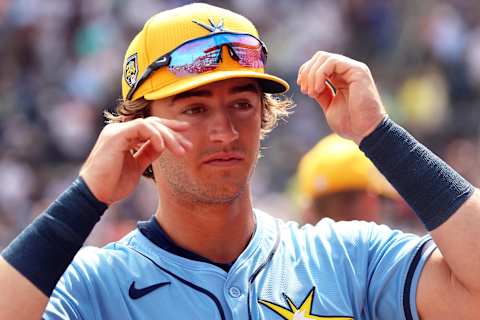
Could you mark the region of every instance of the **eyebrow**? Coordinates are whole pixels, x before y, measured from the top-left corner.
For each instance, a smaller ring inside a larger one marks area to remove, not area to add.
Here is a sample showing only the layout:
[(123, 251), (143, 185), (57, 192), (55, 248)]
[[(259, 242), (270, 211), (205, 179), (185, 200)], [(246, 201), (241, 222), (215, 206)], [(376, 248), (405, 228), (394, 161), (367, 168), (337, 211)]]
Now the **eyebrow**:
[(178, 94), (173, 97), (170, 103), (170, 105), (172, 105), (180, 100), (186, 99), (194, 97), (212, 97), (212, 92), (208, 90), (198, 90), (194, 91), (189, 91), (183, 92)]
[[(194, 97), (206, 97), (208, 98), (214, 96), (210, 90), (190, 90), (176, 95), (171, 99), (170, 105), (172, 105), (180, 100), (186, 99)], [(245, 92), (249, 92), (257, 94), (260, 92), (257, 86), (252, 83), (244, 85), (236, 86), (229, 89), (229, 94), (236, 94)]]
[(252, 83), (249, 83), (249, 84), (238, 86), (231, 88), (229, 91), (230, 94), (234, 94), (238, 93), (249, 92), (257, 94), (259, 93), (259, 88)]

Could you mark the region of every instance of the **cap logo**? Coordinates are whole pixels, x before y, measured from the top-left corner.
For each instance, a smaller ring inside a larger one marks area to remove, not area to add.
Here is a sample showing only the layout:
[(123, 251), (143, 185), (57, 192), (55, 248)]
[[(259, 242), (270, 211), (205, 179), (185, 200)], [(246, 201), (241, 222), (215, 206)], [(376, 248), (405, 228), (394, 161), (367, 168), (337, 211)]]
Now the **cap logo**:
[(220, 19), (219, 23), (215, 23), (213, 19), (209, 18), (208, 20), (210, 24), (210, 25), (205, 24), (201, 22), (194, 20), (191, 21), (193, 22), (207, 30), (213, 33), (217, 32), (221, 32), (225, 31), (224, 26), (224, 20), (222, 19)]
[(138, 62), (137, 53), (135, 53), (127, 58), (125, 68), (124, 78), (126, 82), (130, 87), (134, 86), (137, 80), (138, 74)]

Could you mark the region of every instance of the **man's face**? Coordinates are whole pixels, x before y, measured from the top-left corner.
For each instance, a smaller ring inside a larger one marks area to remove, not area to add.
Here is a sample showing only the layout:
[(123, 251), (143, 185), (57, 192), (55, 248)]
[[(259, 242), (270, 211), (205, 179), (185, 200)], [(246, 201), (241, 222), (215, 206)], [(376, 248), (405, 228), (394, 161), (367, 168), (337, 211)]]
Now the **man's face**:
[(152, 115), (162, 118), (180, 120), (190, 123), (189, 129), (181, 133), (192, 142), (193, 148), (181, 157), (175, 156), (167, 150), (153, 164), (156, 183), (163, 190), (183, 200), (202, 203), (227, 203), (235, 199), (244, 192), (249, 190), (248, 184), (256, 163), (260, 145), (260, 137), (262, 106), (261, 92), (258, 84), (255, 80), (242, 78), (220, 81), (168, 98), (154, 101), (151, 110)]

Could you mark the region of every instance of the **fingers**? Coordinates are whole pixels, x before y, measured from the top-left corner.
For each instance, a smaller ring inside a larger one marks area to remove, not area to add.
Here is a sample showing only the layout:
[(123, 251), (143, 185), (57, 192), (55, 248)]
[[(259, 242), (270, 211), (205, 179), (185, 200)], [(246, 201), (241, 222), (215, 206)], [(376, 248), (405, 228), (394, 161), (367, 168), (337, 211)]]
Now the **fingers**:
[(187, 150), (191, 149), (192, 145), (190, 141), (185, 138), (182, 134), (173, 130), (172, 128), (176, 128), (181, 130), (185, 130), (189, 126), (185, 127), (185, 123), (179, 124), (177, 120), (176, 123), (172, 123), (173, 120), (168, 121), (154, 117), (150, 117), (144, 120), (148, 121), (157, 131), (158, 131), (163, 139), (166, 148), (167, 148), (173, 153), (177, 155), (183, 155)]
[(159, 156), (159, 153), (155, 150), (150, 141), (148, 141), (142, 145), (139, 149), (133, 156), (137, 162), (141, 172), (144, 172), (147, 167)]
[[(300, 87), (301, 91), (305, 94), (307, 94), (313, 97), (315, 93), (316, 72), (322, 64), (328, 57), (327, 52), (319, 51), (310, 59), (301, 66), (298, 75), (297, 79), (297, 83)], [(320, 90), (317, 94), (321, 92)]]
[(162, 134), (156, 128), (153, 124), (142, 120), (144, 119), (138, 119), (131, 122), (131, 127), (126, 129), (128, 130), (126, 138), (128, 143), (143, 144), (149, 142), (154, 149), (160, 154), (165, 148), (165, 140)]
[(302, 92), (315, 99), (323, 101), (329, 104), (335, 95), (337, 89), (346, 88), (353, 81), (357, 80), (362, 77), (369, 77), (369, 69), (362, 63), (341, 55), (319, 51), (313, 57), (300, 67), (297, 82), (300, 87)]
[[(142, 172), (155, 160), (160, 156), (165, 149), (167, 149), (177, 156), (182, 156), (189, 150), (192, 148), (192, 143), (182, 135), (179, 131), (184, 131), (188, 129), (189, 125), (188, 123), (174, 120), (163, 119), (156, 117), (150, 117), (143, 119), (138, 119), (139, 124), (135, 124), (135, 126), (139, 126), (141, 136), (144, 138), (144, 134), (151, 137), (139, 147), (133, 156), (135, 159)], [(160, 142), (156, 140), (160, 138)]]
[(297, 84), (299, 85), (302, 92), (317, 100), (317, 101), (324, 110), (327, 109), (333, 99), (335, 92), (333, 86), (326, 86), (326, 82), (328, 81), (328, 75), (323, 73), (322, 66), (328, 58), (328, 56), (325, 52), (319, 51), (309, 60), (300, 67), (297, 79)]
[(313, 61), (306, 70), (305, 74), (306, 90), (308, 95), (312, 97), (318, 96), (325, 88), (325, 82), (327, 79), (328, 75), (323, 73), (322, 66), (329, 56), (323, 54), (323, 53), (318, 53), (314, 56)]
[(188, 122), (181, 121), (169, 119), (165, 119), (153, 116), (146, 119), (157, 121), (170, 128), (176, 131), (184, 131), (188, 129), (190, 125)]
[(142, 172), (155, 160), (159, 157), (166, 147), (166, 149), (170, 150), (174, 155), (180, 156), (184, 155), (186, 152), (192, 148), (192, 143), (180, 134), (172, 130), (165, 126), (163, 126), (156, 121), (151, 123), (161, 134), (165, 148), (158, 151), (153, 145), (152, 139), (144, 143), (133, 156), (137, 161), (139, 166), (142, 170)]
[(166, 148), (176, 155), (183, 155), (186, 151), (192, 147), (191, 142), (184, 137), (180, 132), (188, 129), (189, 123), (172, 120), (161, 119), (157, 117), (150, 117), (143, 119), (138, 119), (124, 123), (123, 134), (127, 150), (134, 149), (140, 150), (139, 146), (144, 146), (142, 145), (149, 141), (149, 146), (155, 150), (158, 154), (157, 158)]
[(325, 111), (328, 109), (336, 94), (336, 89), (331, 83), (329, 80), (325, 80), (326, 84), (325, 89), (318, 94), (314, 98), (319, 104), (321, 108)]
[(118, 123), (112, 123), (104, 127), (87, 159), (81, 169), (79, 174), (84, 178), (95, 197), (101, 201), (109, 204), (124, 198), (133, 190), (145, 169), (166, 150), (170, 150), (174, 155), (184, 155), (186, 151), (192, 147), (192, 143), (181, 134), (189, 128), (189, 123), (172, 120), (166, 120), (154, 117)]

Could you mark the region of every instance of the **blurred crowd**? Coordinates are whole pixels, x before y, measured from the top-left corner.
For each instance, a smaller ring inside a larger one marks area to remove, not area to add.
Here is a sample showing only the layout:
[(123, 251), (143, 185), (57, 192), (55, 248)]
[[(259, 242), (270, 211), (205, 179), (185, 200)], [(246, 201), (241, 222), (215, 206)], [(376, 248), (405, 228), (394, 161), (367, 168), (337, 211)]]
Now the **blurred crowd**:
[[(480, 2), (475, 0), (425, 1), (362, 0), (264, 0), (207, 1), (242, 13), (256, 24), (269, 49), (269, 71), (287, 79), (292, 86), (290, 94), (298, 105), (286, 124), (282, 122), (263, 143), (263, 154), (253, 179), (255, 205), (281, 218), (298, 219), (300, 207), (292, 190), (299, 161), (304, 153), (330, 132), (319, 109), (312, 100), (300, 94), (295, 84), (297, 69), (318, 50), (333, 51), (366, 62), (370, 67), (390, 116), (405, 127), (474, 184), (480, 185), (480, 104)], [(0, 64), (0, 250), (55, 198), (74, 178), (103, 125), (102, 110), (113, 109), (119, 98), (123, 56), (129, 41), (153, 13), (187, 3), (186, 1), (129, 0), (0, 0)], [(151, 181), (143, 181), (128, 200), (110, 207), (88, 242), (99, 246), (116, 239), (135, 227), (136, 221), (149, 218), (154, 212), (157, 200)]]

